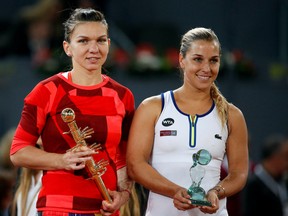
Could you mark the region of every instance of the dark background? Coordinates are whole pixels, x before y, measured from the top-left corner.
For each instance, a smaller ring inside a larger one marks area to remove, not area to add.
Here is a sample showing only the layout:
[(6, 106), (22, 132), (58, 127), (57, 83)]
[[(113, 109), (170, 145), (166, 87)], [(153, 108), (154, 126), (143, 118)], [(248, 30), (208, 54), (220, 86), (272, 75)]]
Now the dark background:
[[(161, 55), (167, 47), (175, 47), (178, 51), (181, 35), (192, 28), (202, 26), (212, 28), (218, 36), (221, 43), (225, 60), (230, 59), (231, 55), (239, 52), (244, 56), (242, 62), (248, 62), (247, 66), (242, 69), (237, 69), (236, 64), (224, 64), (218, 79), (218, 86), (227, 99), (240, 108), (246, 117), (250, 138), (250, 154), (252, 159), (256, 161), (259, 159), (259, 148), (264, 138), (273, 133), (284, 133), (288, 136), (288, 126), (287, 122), (288, 112), (288, 84), (287, 59), (288, 47), (287, 43), (288, 37), (288, 0), (203, 0), (199, 1), (189, 0), (168, 1), (164, 0), (105, 0), (96, 2), (105, 14), (110, 27), (110, 35), (113, 42), (120, 47), (134, 51), (141, 42), (149, 42)], [(38, 81), (44, 78), (43, 74), (35, 73), (31, 65), (30, 56), (0, 53), (0, 134), (5, 133), (9, 128), (17, 125), (20, 117), (24, 97), (34, 86)], [(136, 73), (132, 67), (109, 67), (109, 75), (128, 87), (133, 91), (136, 101), (136, 107), (146, 97), (157, 94), (167, 90), (176, 88), (182, 84), (176, 67), (166, 73), (162, 69), (142, 71)], [(13, 24), (19, 10), (23, 7), (37, 2), (30, 0), (11, 0), (1, 2), (0, 15), (1, 35), (5, 34)], [(0, 37), (0, 43), (3, 42), (3, 37)], [(13, 47), (14, 42), (8, 46)], [(63, 46), (59, 43), (59, 49)], [(20, 34), (19, 39), (24, 36)]]

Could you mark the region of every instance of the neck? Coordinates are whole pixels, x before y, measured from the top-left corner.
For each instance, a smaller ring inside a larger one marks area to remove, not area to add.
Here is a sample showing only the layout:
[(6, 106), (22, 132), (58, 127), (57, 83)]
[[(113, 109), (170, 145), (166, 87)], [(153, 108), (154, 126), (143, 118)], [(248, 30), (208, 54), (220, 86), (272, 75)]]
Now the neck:
[(210, 95), (204, 92), (199, 91), (201, 92), (190, 91), (186, 87), (186, 90), (182, 85), (182, 87), (174, 91), (174, 94), (177, 105), (182, 111), (189, 114), (194, 116), (196, 114), (203, 114), (205, 113), (211, 108), (213, 101)]
[(187, 87), (183, 86), (177, 90), (183, 99), (185, 99), (189, 100), (205, 102), (205, 101), (210, 102), (212, 101), (211, 94), (210, 96), (210, 91), (204, 91), (195, 89), (191, 89)]
[(74, 69), (70, 72), (71, 78), (70, 80), (74, 83), (78, 85), (85, 86), (91, 86), (96, 85), (102, 82), (103, 80), (102, 74), (100, 73), (83, 73), (76, 71)]

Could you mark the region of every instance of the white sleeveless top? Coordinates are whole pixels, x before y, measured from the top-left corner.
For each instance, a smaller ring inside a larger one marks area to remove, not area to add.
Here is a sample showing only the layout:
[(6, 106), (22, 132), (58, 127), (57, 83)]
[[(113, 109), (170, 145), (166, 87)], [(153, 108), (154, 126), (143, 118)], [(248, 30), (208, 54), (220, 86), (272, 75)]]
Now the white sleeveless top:
[[(171, 181), (179, 185), (188, 189), (191, 185), (192, 181), (190, 175), (189, 170), (193, 163), (192, 155), (201, 149), (205, 149), (209, 151), (213, 158), (208, 165), (204, 166), (206, 173), (202, 181), (201, 186), (206, 192), (217, 184), (220, 180), (220, 169), (225, 153), (228, 134), (227, 126), (222, 127), (221, 121), (218, 115), (216, 107), (214, 103), (209, 111), (202, 115), (196, 115), (193, 120), (191, 115), (184, 113), (178, 108), (172, 91), (162, 94), (162, 112), (155, 126), (155, 133), (153, 149), (150, 162), (153, 167), (162, 175)], [(186, 211), (180, 211), (175, 208), (173, 203), (173, 199), (151, 192), (150, 191), (147, 205), (146, 216), (192, 216), (202, 216), (206, 215), (196, 208)], [(215, 215), (220, 216), (227, 216), (226, 203), (226, 198), (221, 200), (219, 209)]]

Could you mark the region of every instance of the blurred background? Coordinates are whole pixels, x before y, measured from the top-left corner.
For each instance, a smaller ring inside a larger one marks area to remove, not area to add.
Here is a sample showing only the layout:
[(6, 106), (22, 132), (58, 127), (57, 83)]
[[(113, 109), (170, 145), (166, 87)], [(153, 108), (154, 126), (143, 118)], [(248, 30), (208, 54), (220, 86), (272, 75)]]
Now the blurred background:
[(145, 98), (180, 86), (182, 82), (177, 68), (178, 64), (178, 53), (181, 36), (191, 28), (203, 26), (213, 29), (218, 36), (222, 46), (222, 58), (221, 71), (217, 82), (220, 89), (227, 99), (241, 109), (246, 118), (250, 139), (250, 151), (251, 159), (259, 161), (259, 146), (267, 135), (273, 133), (283, 133), (288, 135), (288, 67), (288, 0), (264, 0), (260, 2), (256, 0), (204, 0), (200, 1), (190, 0), (169, 1), (165, 0), (105, 0), (97, 1), (87, 0), (83, 1), (67, 0), (11, 0), (1, 2), (0, 15), (0, 101), (0, 135), (18, 124), (23, 104), (23, 99), (38, 81), (61, 71), (69, 70), (70, 63), (66, 58), (62, 50), (62, 42), (63, 38), (62, 23), (68, 16), (72, 8), (80, 7), (92, 7), (104, 12), (109, 25), (112, 44), (108, 61), (106, 67), (106, 73), (132, 90), (135, 96), (137, 106)]

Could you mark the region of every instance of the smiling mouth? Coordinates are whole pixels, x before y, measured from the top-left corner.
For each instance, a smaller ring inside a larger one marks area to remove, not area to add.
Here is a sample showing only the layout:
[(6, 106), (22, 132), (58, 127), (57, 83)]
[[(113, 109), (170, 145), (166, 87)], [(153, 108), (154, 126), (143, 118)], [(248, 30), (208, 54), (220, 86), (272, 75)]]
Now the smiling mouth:
[(197, 75), (197, 77), (201, 80), (210, 80), (208, 79), (212, 76), (205, 76)]
[(100, 59), (100, 57), (89, 57), (86, 59), (90, 60), (94, 60), (95, 61)]
[(86, 59), (91, 63), (95, 63), (99, 62), (101, 58), (95, 57), (91, 57)]

